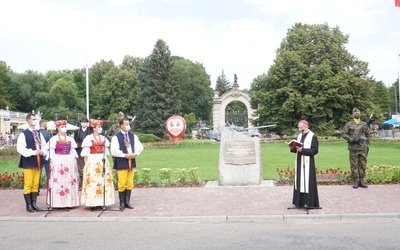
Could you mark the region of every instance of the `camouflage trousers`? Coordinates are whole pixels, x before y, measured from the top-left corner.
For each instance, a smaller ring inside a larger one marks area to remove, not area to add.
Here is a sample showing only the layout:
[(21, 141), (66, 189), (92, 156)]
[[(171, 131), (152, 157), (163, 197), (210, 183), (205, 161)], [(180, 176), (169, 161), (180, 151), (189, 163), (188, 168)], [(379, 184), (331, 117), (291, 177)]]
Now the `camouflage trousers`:
[(351, 169), (351, 176), (353, 179), (364, 178), (365, 176), (367, 161), (368, 151), (363, 150), (361, 151), (357, 151), (349, 150), (349, 154)]

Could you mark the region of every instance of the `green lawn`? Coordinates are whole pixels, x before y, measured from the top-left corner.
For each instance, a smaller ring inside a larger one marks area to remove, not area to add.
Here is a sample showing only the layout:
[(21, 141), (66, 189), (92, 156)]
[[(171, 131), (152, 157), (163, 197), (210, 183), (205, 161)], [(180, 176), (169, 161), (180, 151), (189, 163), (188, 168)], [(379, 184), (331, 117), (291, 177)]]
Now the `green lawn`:
[[(184, 145), (176, 147), (156, 148), (146, 148), (137, 160), (138, 168), (151, 168), (154, 177), (158, 169), (165, 168), (169, 168), (173, 169), (180, 168), (189, 168), (198, 167), (201, 178), (205, 180), (218, 180), (218, 175), (219, 144), (200, 144)], [(288, 167), (293, 168), (295, 154), (289, 152), (287, 145), (281, 141), (274, 143), (262, 143), (261, 146), (262, 151), (263, 179), (276, 179), (278, 176), (276, 172), (276, 168), (285, 169)], [(334, 142), (326, 142), (320, 141), (319, 153), (316, 157), (316, 165), (319, 170), (325, 170), (331, 168), (340, 168), (343, 170), (349, 170), (349, 163), (347, 145), (344, 141)], [(396, 141), (372, 141), (368, 161), (368, 166), (375, 165), (385, 165), (400, 166), (400, 142)], [(10, 173), (20, 171), (17, 167), (19, 159), (18, 157), (0, 157), (0, 173), (7, 171)]]

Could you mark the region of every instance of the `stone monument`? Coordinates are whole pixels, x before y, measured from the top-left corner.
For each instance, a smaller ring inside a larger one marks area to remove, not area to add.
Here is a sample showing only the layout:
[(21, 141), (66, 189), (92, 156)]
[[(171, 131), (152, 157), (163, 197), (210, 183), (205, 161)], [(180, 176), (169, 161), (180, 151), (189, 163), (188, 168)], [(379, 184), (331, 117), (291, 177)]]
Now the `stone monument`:
[(260, 142), (258, 137), (251, 137), (236, 131), (231, 130), (225, 127), (222, 131), (221, 136), (219, 163), (219, 175), (218, 184), (221, 186), (237, 186), (260, 185), (262, 180), (262, 168), (261, 155)]

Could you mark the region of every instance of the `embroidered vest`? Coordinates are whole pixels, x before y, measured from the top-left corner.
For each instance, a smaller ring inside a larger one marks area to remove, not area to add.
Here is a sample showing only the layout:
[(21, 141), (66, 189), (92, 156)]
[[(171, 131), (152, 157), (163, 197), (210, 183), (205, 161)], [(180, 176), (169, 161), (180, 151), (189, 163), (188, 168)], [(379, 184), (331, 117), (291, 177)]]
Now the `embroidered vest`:
[[(37, 158), (36, 155), (28, 157), (21, 156), (18, 168), (37, 168), (38, 166)], [(28, 128), (21, 132), (24, 133), (26, 142), (26, 148), (34, 150), (36, 150), (36, 146), (35, 143), (34, 138), (31, 131)]]
[(90, 142), (92, 142), (92, 146), (90, 148), (90, 153), (93, 154), (98, 154), (103, 153), (104, 149), (104, 145), (103, 141), (102, 143), (97, 143), (93, 140)]
[(55, 154), (67, 155), (70, 154), (71, 146), (71, 141), (66, 142), (68, 143), (62, 144), (61, 142), (57, 141), (56, 144), (55, 150)]
[[(120, 157), (114, 157), (114, 166), (113, 168), (117, 170), (129, 169), (128, 160), (128, 159)], [(121, 131), (116, 134), (116, 135), (119, 144), (119, 148), (123, 153), (127, 154), (128, 152), (124, 142), (124, 135)], [(132, 153), (134, 153), (134, 134), (129, 132), (128, 135), (130, 143), (132, 149)], [(134, 158), (132, 161), (132, 168), (136, 168), (136, 162)]]

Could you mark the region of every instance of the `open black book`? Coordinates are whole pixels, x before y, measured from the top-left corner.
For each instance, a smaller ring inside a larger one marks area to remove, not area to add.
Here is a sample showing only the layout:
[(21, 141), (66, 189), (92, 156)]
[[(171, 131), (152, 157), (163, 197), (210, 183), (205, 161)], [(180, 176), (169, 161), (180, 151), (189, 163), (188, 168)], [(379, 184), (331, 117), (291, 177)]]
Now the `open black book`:
[(290, 147), (294, 148), (298, 147), (302, 147), (303, 145), (304, 144), (296, 140), (293, 140), (289, 142), (288, 145)]

